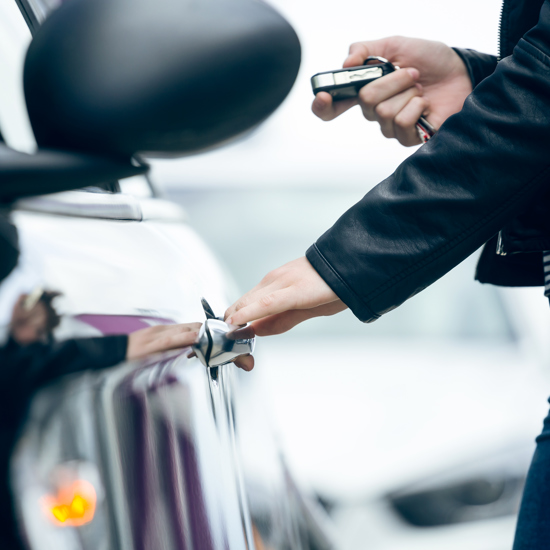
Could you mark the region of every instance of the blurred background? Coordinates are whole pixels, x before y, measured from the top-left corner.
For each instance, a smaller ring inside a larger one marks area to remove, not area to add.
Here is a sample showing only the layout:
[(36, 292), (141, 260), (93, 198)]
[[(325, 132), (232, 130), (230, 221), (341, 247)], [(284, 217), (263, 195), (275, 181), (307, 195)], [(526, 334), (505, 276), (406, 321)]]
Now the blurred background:
[[(497, 289), (474, 283), (475, 255), (427, 291), (375, 323), (363, 326), (348, 312), (330, 318), (311, 321), (285, 335), (259, 340), (257, 348), (257, 368), (242, 379), (260, 381), (264, 390), (258, 398), (268, 405), (284, 455), (299, 482), (310, 489), (334, 518), (342, 548), (399, 549), (464, 549), (503, 550), (511, 547), (516, 514), (524, 478), (547, 405), (549, 359), (547, 305), (540, 290)], [(333, 5), (303, 1), (277, 0), (272, 2), (291, 22), (300, 36), (304, 59), (293, 91), (275, 115), (248, 136), (223, 148), (191, 158), (154, 161), (154, 178), (169, 198), (184, 206), (191, 222), (221, 258), (236, 284), (235, 297), (254, 286), (268, 271), (300, 255), (350, 206), (389, 174), (413, 151), (382, 137), (377, 125), (366, 123), (357, 107), (328, 124), (310, 114), (312, 74), (340, 67), (352, 42), (398, 34), (432, 39), (497, 54), (500, 1), (476, 2), (396, 1), (375, 3), (344, 0)]]

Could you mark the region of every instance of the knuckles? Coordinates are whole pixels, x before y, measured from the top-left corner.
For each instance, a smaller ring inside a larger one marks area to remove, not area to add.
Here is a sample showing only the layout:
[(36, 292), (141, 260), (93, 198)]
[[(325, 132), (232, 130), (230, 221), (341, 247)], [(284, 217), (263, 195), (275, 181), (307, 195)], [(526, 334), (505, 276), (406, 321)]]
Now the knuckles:
[(377, 95), (375, 90), (367, 85), (360, 89), (359, 94), (358, 93), (360, 102), (366, 106), (370, 107), (376, 104), (377, 100)]
[(156, 343), (155, 348), (162, 350), (170, 349), (173, 346), (174, 342), (173, 338), (172, 338), (168, 336), (164, 336), (156, 340)]
[(390, 139), (394, 138), (395, 136), (392, 130), (387, 127), (389, 126), (383, 125), (380, 126), (381, 132), (385, 138)]
[(242, 299), (235, 303), (235, 304), (232, 309), (233, 309), (233, 313), (234, 313), (247, 306), (247, 301), (246, 299)]
[(258, 301), (259, 305), (263, 308), (268, 308), (274, 303), (274, 299), (275, 299), (273, 294), (268, 294), (261, 296)]
[(379, 118), (384, 119), (390, 119), (394, 117), (394, 110), (385, 102), (379, 104), (375, 107), (374, 111)]
[(404, 115), (402, 113), (398, 113), (394, 119), (394, 123), (398, 128), (403, 129), (407, 129), (414, 125), (416, 121), (411, 118), (410, 116)]

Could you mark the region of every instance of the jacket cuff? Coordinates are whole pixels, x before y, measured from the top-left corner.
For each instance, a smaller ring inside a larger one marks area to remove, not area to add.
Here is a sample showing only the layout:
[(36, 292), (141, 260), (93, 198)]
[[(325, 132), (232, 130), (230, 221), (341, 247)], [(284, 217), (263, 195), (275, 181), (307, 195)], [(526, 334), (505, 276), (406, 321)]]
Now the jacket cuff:
[(101, 337), (76, 339), (75, 342), (82, 356), (86, 358), (83, 368), (97, 369), (101, 369), (113, 366), (125, 360), (128, 346), (128, 335), (111, 335)]
[(462, 60), (468, 71), (473, 89), (484, 79), (492, 74), (496, 68), (497, 64), (497, 57), (491, 55), (478, 52), (470, 49), (452, 48)]
[(348, 286), (330, 264), (319, 249), (315, 243), (306, 252), (306, 257), (312, 266), (323, 279), (337, 295), (350, 309), (357, 318), (364, 323), (368, 323), (376, 320), (381, 316), (376, 314), (362, 302), (352, 289)]

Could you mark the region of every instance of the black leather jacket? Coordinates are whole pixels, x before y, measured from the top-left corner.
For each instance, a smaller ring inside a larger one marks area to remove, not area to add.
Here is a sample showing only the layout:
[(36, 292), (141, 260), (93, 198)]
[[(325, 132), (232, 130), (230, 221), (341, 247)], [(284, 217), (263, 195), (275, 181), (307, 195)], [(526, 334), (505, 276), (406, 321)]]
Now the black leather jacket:
[(344, 214), (306, 253), (311, 264), (360, 320), (367, 322), (373, 321), (425, 288), (487, 242), (478, 264), (476, 278), (482, 282), (511, 286), (543, 285), (541, 250), (550, 250), (550, 0), (504, 0), (501, 22), (500, 63), (494, 57), (469, 50), (456, 50), (467, 65), (475, 90), (467, 99), (462, 110), (448, 119), (433, 138), (399, 166), (395, 173), (371, 190), (363, 199)]

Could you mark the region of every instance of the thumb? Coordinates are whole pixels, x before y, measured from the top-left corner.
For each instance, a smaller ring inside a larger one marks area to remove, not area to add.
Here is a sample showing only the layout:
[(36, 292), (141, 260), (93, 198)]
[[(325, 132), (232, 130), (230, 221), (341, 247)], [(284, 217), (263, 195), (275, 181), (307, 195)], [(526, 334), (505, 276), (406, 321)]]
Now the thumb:
[(372, 56), (378, 56), (386, 58), (390, 61), (392, 61), (391, 57), (389, 54), (389, 45), (391, 41), (391, 38), (387, 38), (378, 40), (357, 42), (350, 45), (348, 56), (344, 62), (343, 67), (345, 68), (354, 66), (363, 65), (367, 57)]
[(344, 68), (361, 65), (363, 65), (366, 58), (370, 56), (369, 49), (369, 42), (359, 42), (351, 45), (349, 49), (349, 53), (343, 64)]

